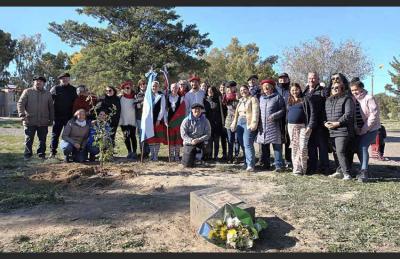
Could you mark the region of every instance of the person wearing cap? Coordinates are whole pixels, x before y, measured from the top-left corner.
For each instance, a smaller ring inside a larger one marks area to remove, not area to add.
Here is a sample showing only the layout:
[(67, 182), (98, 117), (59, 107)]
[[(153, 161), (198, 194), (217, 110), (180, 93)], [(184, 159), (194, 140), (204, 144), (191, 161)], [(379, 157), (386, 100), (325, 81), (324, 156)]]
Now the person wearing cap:
[(88, 88), (84, 85), (80, 85), (76, 88), (77, 96), (75, 100), (74, 99), (73, 108), (73, 113), (80, 109), (84, 109), (87, 113), (88, 119), (95, 119), (95, 115), (94, 114), (93, 109), (95, 106), (97, 101), (97, 97), (93, 95), (90, 95)]
[[(285, 107), (289, 106), (288, 105), (288, 101), (290, 94), (290, 79), (288, 74), (284, 72), (279, 75), (276, 90), (278, 94), (282, 96), (285, 102)], [(283, 141), (285, 149), (285, 159), (287, 168), (291, 168), (292, 166), (291, 152), (290, 143), (290, 139), (288, 131), (288, 126), (286, 122), (287, 121), (286, 117), (286, 113), (282, 118), (282, 133)]]
[(307, 174), (314, 174), (319, 171), (324, 174), (329, 174), (329, 168), (328, 143), (329, 133), (327, 129), (324, 125), (323, 118), (324, 113), (325, 115), (325, 102), (328, 95), (326, 89), (321, 86), (319, 77), (318, 73), (314, 71), (308, 73), (307, 82), (308, 82), (303, 92), (303, 96), (307, 96), (313, 103), (316, 111), (319, 111), (316, 114), (316, 125), (314, 129), (311, 133), (309, 139), (308, 150), (309, 156), (307, 170)]
[(250, 94), (252, 96), (259, 98), (261, 94), (261, 91), (258, 82), (259, 79), (257, 75), (251, 75), (247, 80), (249, 88)]
[(261, 144), (261, 161), (263, 168), (268, 170), (270, 167), (270, 144), (272, 144), (274, 152), (274, 163), (276, 172), (281, 172), (283, 167), (282, 150), (282, 118), (285, 114), (285, 103), (283, 97), (279, 95), (275, 89), (275, 81), (270, 79), (261, 80), (262, 93), (260, 100), (260, 126), (256, 142)]
[(238, 141), (244, 151), (245, 157), (245, 161), (244, 166), (248, 172), (253, 172), (255, 168), (255, 156), (254, 141), (256, 137), (259, 120), (260, 109), (258, 100), (255, 96), (251, 96), (247, 85), (242, 85), (240, 88), (241, 97), (237, 106), (231, 127), (232, 132), (237, 132)]
[(195, 167), (195, 160), (198, 149), (202, 153), (204, 153), (207, 142), (211, 136), (211, 126), (209, 121), (203, 113), (204, 108), (203, 104), (199, 103), (195, 103), (191, 105), (191, 111), (189, 115), (184, 119), (180, 127), (180, 133), (183, 140), (184, 147), (183, 148), (182, 165), (185, 167)]
[(48, 126), (53, 125), (54, 115), (54, 106), (51, 94), (43, 88), (46, 80), (43, 76), (34, 76), (33, 81), (33, 87), (24, 90), (17, 104), (18, 116), (23, 120), (25, 139), (25, 143), (24, 158), (27, 160), (32, 157), (32, 147), (35, 135), (36, 132), (40, 143), (37, 152), (38, 156), (43, 159), (45, 158), (46, 144), (46, 139), (48, 131)]
[(77, 96), (76, 88), (70, 84), (70, 73), (61, 73), (58, 78), (61, 84), (51, 87), (50, 92), (52, 95), (54, 103), (54, 124), (52, 129), (51, 142), (50, 146), (51, 152), (50, 157), (53, 158), (56, 156), (60, 136), (63, 129), (67, 123), (73, 116), (73, 104)]
[[(227, 132), (228, 147), (227, 158), (229, 164), (234, 162), (239, 163), (239, 157), (238, 159), (240, 148), (238, 141), (236, 132), (232, 131), (230, 127), (233, 121), (237, 105), (239, 101), (238, 100), (237, 91), (236, 89), (238, 84), (234, 81), (228, 81), (227, 84), (226, 93), (223, 97), (222, 102), (226, 107), (227, 110), (225, 118), (225, 128)], [(244, 153), (244, 148), (243, 151)]]
[(191, 111), (190, 107), (195, 103), (200, 103), (203, 107), (204, 105), (204, 98), (206, 93), (202, 90), (200, 88), (200, 78), (196, 76), (192, 76), (189, 80), (191, 86), (191, 90), (187, 93), (185, 95), (186, 113), (186, 115), (189, 115)]

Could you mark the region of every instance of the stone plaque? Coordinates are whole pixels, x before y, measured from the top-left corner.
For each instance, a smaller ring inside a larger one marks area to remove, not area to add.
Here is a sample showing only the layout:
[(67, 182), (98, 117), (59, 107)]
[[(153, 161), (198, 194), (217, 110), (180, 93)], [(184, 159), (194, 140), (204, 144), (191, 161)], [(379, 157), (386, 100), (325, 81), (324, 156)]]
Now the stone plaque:
[(239, 207), (249, 212), (254, 220), (255, 214), (255, 208), (248, 205), (244, 201), (227, 190), (219, 187), (209, 188), (196, 191), (190, 193), (190, 222), (192, 227), (197, 231), (203, 222), (210, 216), (227, 203), (230, 203)]

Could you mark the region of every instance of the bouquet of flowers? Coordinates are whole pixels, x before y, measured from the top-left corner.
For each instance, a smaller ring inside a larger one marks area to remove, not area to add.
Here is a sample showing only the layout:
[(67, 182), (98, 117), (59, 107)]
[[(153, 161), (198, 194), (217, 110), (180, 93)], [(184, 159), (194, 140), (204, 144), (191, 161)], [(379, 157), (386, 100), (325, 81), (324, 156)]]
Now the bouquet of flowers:
[(199, 229), (199, 234), (210, 242), (222, 247), (239, 249), (242, 250), (248, 249), (253, 247), (253, 240), (258, 239), (259, 237), (258, 233), (267, 227), (267, 223), (261, 219), (257, 219), (254, 223), (250, 214), (246, 211), (238, 207), (231, 204), (226, 204), (205, 221)]

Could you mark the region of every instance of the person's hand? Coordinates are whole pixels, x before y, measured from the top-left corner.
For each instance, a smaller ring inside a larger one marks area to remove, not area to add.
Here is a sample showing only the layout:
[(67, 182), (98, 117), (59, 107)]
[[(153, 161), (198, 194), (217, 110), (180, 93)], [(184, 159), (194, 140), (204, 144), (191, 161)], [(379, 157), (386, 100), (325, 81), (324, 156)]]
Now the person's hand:
[(160, 120), (157, 120), (156, 122), (156, 126), (159, 126), (160, 124)]
[(329, 129), (331, 128), (331, 122), (328, 121), (324, 123), (324, 126)]
[(332, 121), (331, 126), (333, 129), (336, 128), (340, 126), (340, 122), (333, 122)]
[(273, 122), (272, 116), (269, 116), (267, 120), (269, 122)]
[(81, 144), (75, 143), (74, 146), (76, 149), (80, 149), (81, 146), (79, 145)]
[(169, 126), (167, 121), (164, 122), (164, 123), (167, 128)]
[(198, 144), (199, 140), (198, 142), (198, 139), (193, 139), (191, 142), (192, 145), (194, 145)]
[(312, 133), (312, 129), (308, 127), (305, 132), (306, 135), (310, 135)]
[(230, 130), (233, 132), (235, 132), (235, 128), (232, 126), (231, 125)]
[(249, 130), (252, 131), (253, 131), (257, 130), (257, 126), (253, 126), (255, 127), (250, 127)]

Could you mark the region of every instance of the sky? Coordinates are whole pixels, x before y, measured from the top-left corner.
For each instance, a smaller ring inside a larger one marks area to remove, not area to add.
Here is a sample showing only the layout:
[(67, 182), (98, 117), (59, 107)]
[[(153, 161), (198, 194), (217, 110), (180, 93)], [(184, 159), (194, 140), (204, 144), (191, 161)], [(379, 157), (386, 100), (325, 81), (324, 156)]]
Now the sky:
[[(255, 43), (259, 46), (262, 59), (271, 55), (282, 56), (283, 50), (311, 40), (318, 36), (329, 36), (336, 44), (351, 39), (360, 42), (365, 53), (372, 61), (374, 65), (374, 93), (384, 92), (384, 85), (391, 82), (388, 70), (392, 70), (389, 64), (393, 59), (393, 55), (400, 58), (400, 30), (398, 29), (400, 13), (400, 7), (176, 7), (176, 11), (185, 24), (196, 24), (201, 33), (209, 33), (209, 38), (214, 42), (210, 48), (225, 48), (230, 42), (232, 37), (237, 37), (242, 44)], [(98, 25), (97, 21), (84, 15), (80, 15), (75, 11), (76, 7), (0, 7), (0, 29), (12, 34), (12, 38), (19, 38), (24, 34), (29, 36), (38, 33), (42, 34), (42, 40), (46, 46), (46, 51), (56, 53), (61, 50), (70, 54), (79, 51), (79, 47), (71, 47), (64, 43), (54, 34), (48, 31), (49, 23), (53, 21), (60, 23), (68, 19), (75, 20), (93, 25)], [(367, 90), (371, 91), (371, 75), (363, 80)], [(273, 68), (278, 72), (283, 72), (278, 64)], [(378, 67), (383, 64), (383, 68)]]

